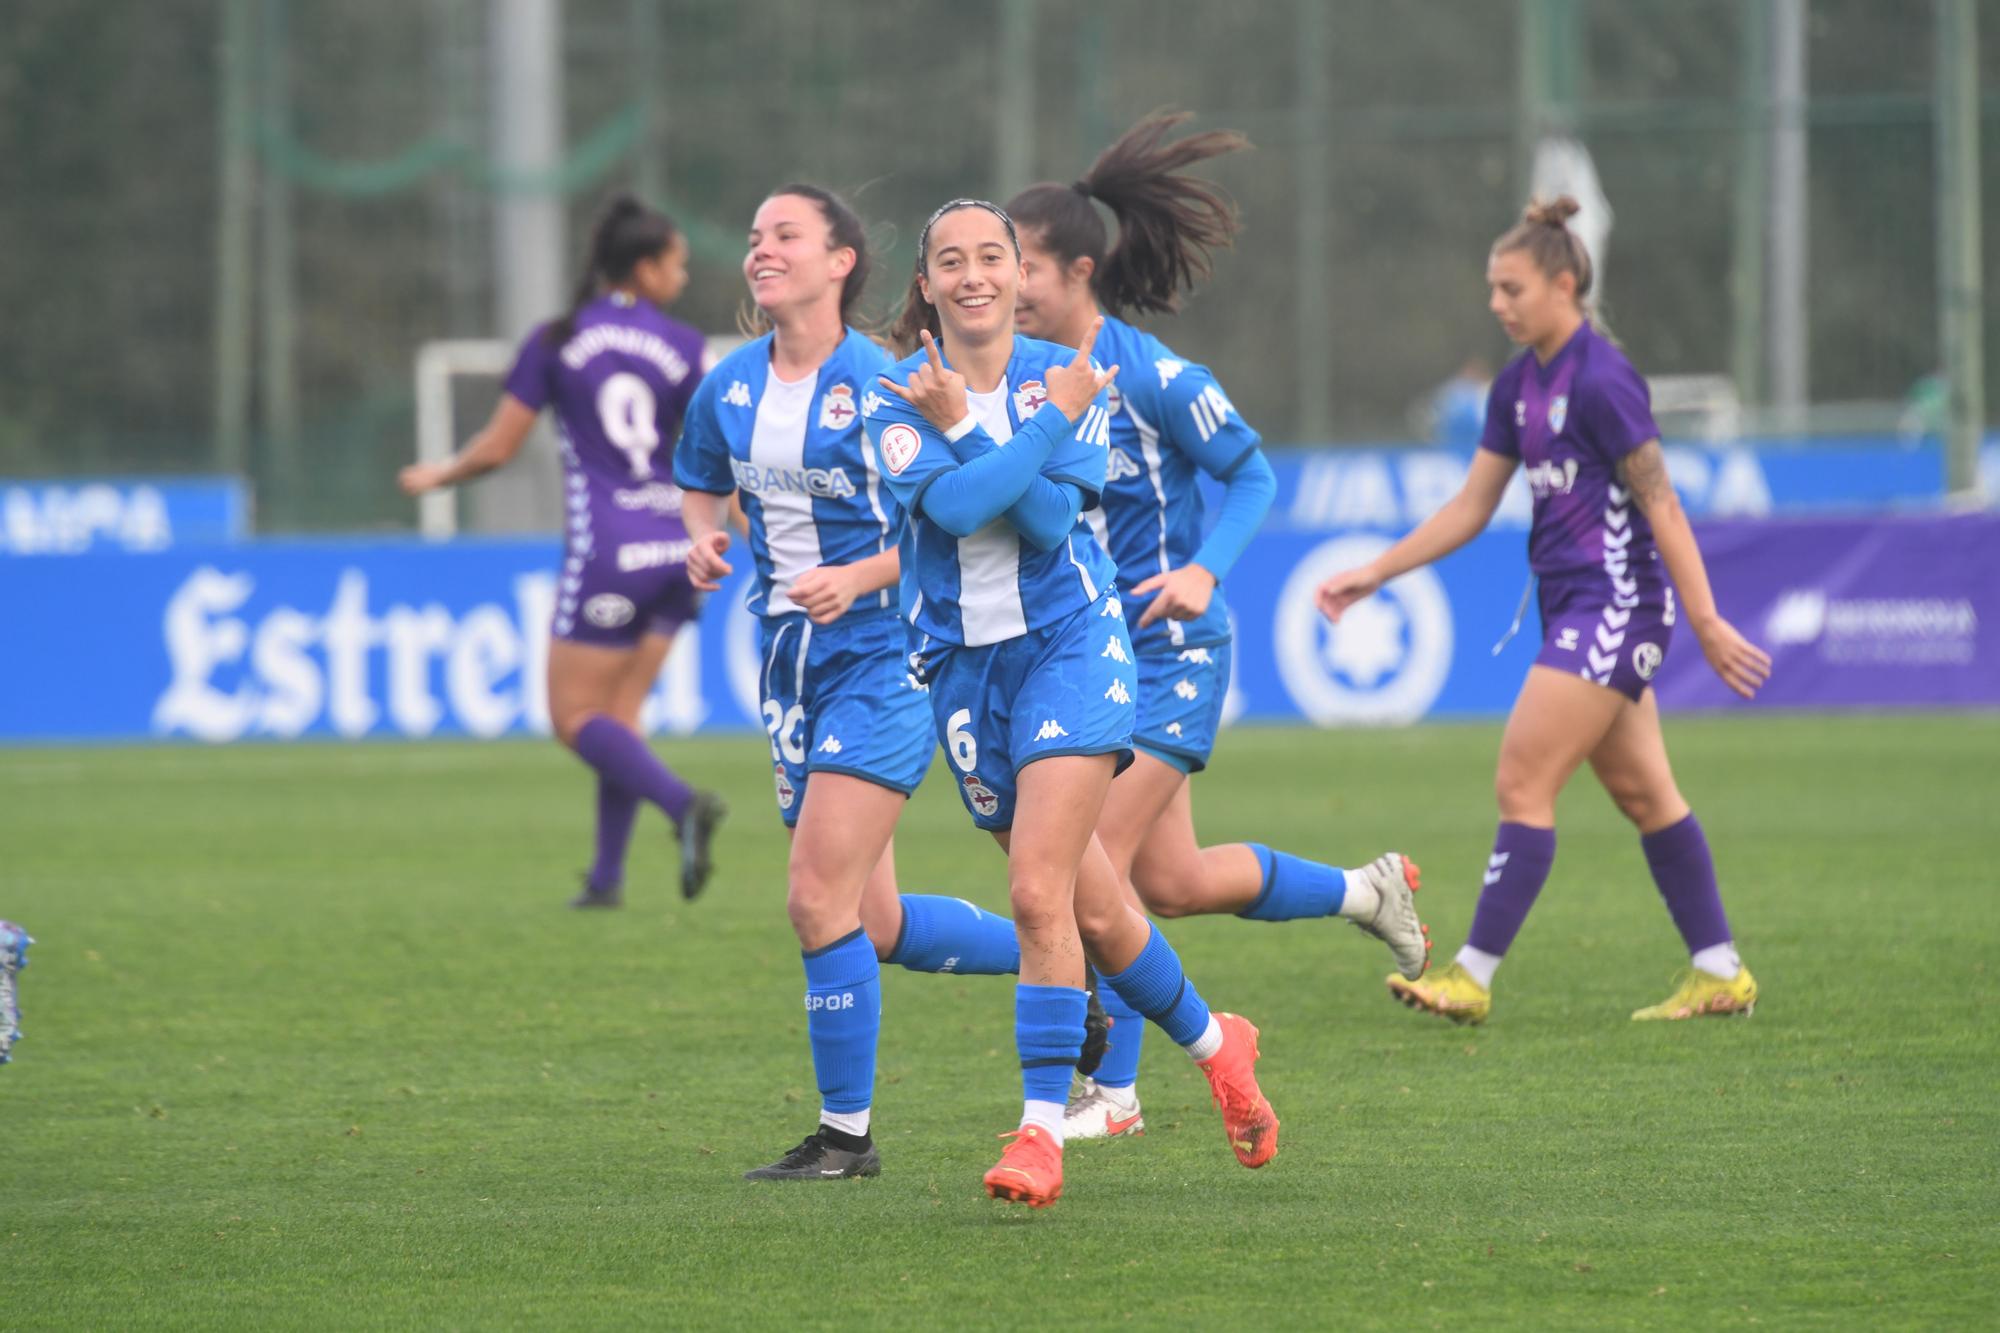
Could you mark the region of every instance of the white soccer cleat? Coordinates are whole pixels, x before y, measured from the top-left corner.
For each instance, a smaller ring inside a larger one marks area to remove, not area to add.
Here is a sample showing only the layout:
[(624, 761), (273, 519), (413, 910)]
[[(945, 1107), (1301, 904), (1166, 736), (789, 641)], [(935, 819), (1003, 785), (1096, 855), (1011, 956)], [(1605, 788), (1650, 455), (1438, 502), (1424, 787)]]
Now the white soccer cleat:
[(1104, 1087), (1087, 1077), (1080, 1077), (1071, 1092), (1065, 1111), (1064, 1134), (1065, 1142), (1080, 1139), (1104, 1139), (1139, 1135), (1144, 1132), (1144, 1122), (1135, 1088), (1116, 1089)]
[(1358, 929), (1388, 944), (1402, 977), (1413, 980), (1423, 975), (1428, 966), (1431, 943), (1427, 926), (1419, 919), (1413, 895), (1420, 889), (1420, 869), (1416, 863), (1398, 852), (1388, 852), (1352, 874), (1361, 875), (1376, 894), (1376, 908), (1368, 918), (1349, 918)]

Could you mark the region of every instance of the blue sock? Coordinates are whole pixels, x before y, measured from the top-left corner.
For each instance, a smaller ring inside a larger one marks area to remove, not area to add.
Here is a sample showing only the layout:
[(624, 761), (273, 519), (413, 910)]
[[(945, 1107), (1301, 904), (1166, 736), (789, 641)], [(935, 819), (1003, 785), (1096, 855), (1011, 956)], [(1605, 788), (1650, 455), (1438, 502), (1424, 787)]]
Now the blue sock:
[(809, 1034), (818, 1086), (825, 1110), (839, 1114), (863, 1111), (871, 1106), (881, 1006), (879, 967), (873, 947), (862, 930), (858, 929), (836, 942), (802, 955), (807, 983), (805, 998)]
[(903, 922), (897, 942), (886, 961), (917, 972), (994, 975), (1019, 973), (1019, 943), (1013, 922), (962, 899), (939, 896), (902, 894)]
[(1016, 1032), (1025, 1100), (1064, 1103), (1083, 1041), (1087, 1002), (1082, 988), (1019, 984), (1016, 993)]
[(1346, 885), (1345, 872), (1340, 869), (1305, 860), (1258, 844), (1247, 844), (1257, 857), (1263, 872), (1263, 886), (1258, 899), (1237, 914), (1243, 918), (1274, 922), (1336, 915), (1344, 901)]
[(1092, 1077), (1098, 1084), (1115, 1088), (1129, 1088), (1136, 1082), (1146, 1027), (1143, 1017), (1114, 990), (1100, 980), (1099, 999), (1106, 1013), (1113, 1021), (1106, 1050), (1098, 1069)]
[(1163, 1028), (1178, 1045), (1188, 1046), (1205, 1033), (1210, 1016), (1208, 1007), (1185, 976), (1181, 961), (1155, 925), (1150, 927), (1149, 940), (1131, 965), (1124, 972), (1103, 976), (1103, 981), (1134, 1009)]

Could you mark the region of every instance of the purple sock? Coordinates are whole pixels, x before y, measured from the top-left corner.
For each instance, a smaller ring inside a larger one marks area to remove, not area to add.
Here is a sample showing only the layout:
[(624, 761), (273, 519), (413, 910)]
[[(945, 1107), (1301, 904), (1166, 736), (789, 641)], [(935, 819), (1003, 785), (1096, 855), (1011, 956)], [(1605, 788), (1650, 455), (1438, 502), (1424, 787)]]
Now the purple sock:
[(577, 731), (572, 749), (605, 780), (644, 800), (654, 803), (678, 826), (691, 800), (693, 790), (658, 759), (643, 738), (619, 722), (604, 715), (594, 715)]
[(595, 857), (586, 881), (591, 890), (599, 892), (614, 890), (622, 884), (625, 858), (638, 808), (638, 798), (622, 787), (600, 775), (597, 790), (596, 847)]
[(1709, 847), (1699, 821), (1692, 813), (1672, 826), (1642, 837), (1642, 846), (1655, 883), (1690, 953), (1730, 941), (1733, 937), (1721, 900)]
[(1473, 948), (1497, 957), (1504, 956), (1521, 928), (1551, 869), (1556, 849), (1556, 831), (1503, 821), (1498, 828), (1467, 943)]

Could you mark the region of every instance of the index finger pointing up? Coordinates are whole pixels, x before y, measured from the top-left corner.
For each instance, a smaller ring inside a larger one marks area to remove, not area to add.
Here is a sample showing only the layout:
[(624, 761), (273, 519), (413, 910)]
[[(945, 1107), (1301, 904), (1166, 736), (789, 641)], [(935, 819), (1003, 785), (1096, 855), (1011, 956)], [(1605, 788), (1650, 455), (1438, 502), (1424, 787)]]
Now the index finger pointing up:
[(1089, 366), (1094, 343), (1104, 323), (1102, 315), (1094, 318), (1076, 351), (1076, 355), (1071, 364), (1072, 368), (1080, 369)]

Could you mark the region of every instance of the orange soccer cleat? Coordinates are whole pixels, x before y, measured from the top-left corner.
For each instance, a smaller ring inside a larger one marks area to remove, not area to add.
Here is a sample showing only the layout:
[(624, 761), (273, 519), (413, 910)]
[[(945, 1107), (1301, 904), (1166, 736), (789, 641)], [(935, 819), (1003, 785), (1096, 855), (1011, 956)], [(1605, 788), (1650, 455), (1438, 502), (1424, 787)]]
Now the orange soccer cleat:
[(1063, 1185), (1062, 1148), (1051, 1139), (1046, 1130), (1032, 1125), (998, 1136), (1014, 1140), (1003, 1151), (1000, 1161), (984, 1176), (984, 1184), (989, 1197), (1025, 1204), (1032, 1208), (1044, 1208), (1054, 1203), (1061, 1195)]
[(1231, 1013), (1217, 1013), (1216, 1017), (1225, 1038), (1221, 1050), (1198, 1065), (1208, 1077), (1214, 1102), (1222, 1111), (1228, 1138), (1239, 1161), (1247, 1168), (1259, 1168), (1277, 1155), (1279, 1119), (1257, 1085), (1254, 1068), (1258, 1055), (1258, 1029), (1247, 1019)]

